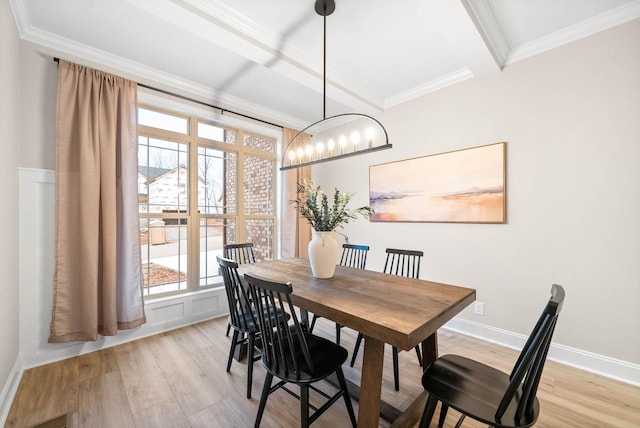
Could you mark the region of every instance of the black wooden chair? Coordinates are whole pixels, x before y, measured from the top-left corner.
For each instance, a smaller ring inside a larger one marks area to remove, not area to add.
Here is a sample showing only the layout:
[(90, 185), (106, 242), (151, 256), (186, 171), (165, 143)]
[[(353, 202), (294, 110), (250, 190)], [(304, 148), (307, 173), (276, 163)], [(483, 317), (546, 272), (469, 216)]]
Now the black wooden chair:
[(536, 394), (552, 337), (565, 296), (565, 292), (562, 286), (554, 284), (551, 289), (551, 297), (520, 354), (511, 373), (507, 374), (479, 362), (458, 355), (445, 355), (437, 359), (427, 368), (422, 377), (422, 385), (429, 394), (419, 427), (424, 428), (428, 427), (433, 416), (438, 401), (443, 402), (438, 426), (442, 428), (449, 406), (463, 414), (455, 427), (459, 427), (466, 415), (492, 427), (530, 427), (537, 421), (540, 409)]
[[(409, 250), (386, 248), (386, 254), (387, 254), (383, 271), (385, 273), (417, 279), (419, 276), (421, 261), (424, 254), (423, 251), (415, 250)], [(396, 347), (392, 347), (393, 364), (394, 372), (394, 389), (399, 392), (399, 364), (398, 357), (399, 349)], [(350, 364), (353, 368), (362, 341), (364, 337), (360, 332), (357, 337), (355, 346)], [(415, 349), (418, 360), (420, 366), (422, 366), (422, 357), (420, 347), (416, 345)]]
[[(271, 281), (245, 274), (244, 278), (248, 285), (256, 310), (262, 334), (263, 351), (262, 360), (267, 372), (254, 427), (259, 427), (265, 408), (268, 396), (273, 392), (280, 388), (300, 399), (301, 419), (301, 427), (307, 427), (335, 402), (341, 397), (344, 399), (353, 428), (356, 426), (356, 420), (341, 365), (346, 361), (348, 353), (346, 349), (328, 340), (304, 331), (300, 325), (290, 297), (293, 288), (290, 283), (285, 284)], [(334, 373), (336, 374), (340, 387), (339, 391), (331, 397), (311, 384), (324, 379)], [(319, 409), (309, 404), (309, 389), (315, 390), (327, 400)], [(278, 321), (278, 311), (291, 313), (292, 325)], [(300, 388), (300, 396), (286, 387), (287, 382), (297, 384)], [(279, 380), (272, 386), (274, 375)], [(309, 406), (315, 411), (309, 415)]]
[[(255, 256), (253, 248), (253, 243), (249, 242), (245, 243), (227, 244), (223, 245), (223, 250), (224, 258), (232, 260), (239, 264), (254, 263), (256, 262)], [(227, 325), (226, 336), (229, 336), (231, 326)]]
[[(343, 244), (343, 249), (339, 264), (340, 265), (360, 269), (365, 269), (366, 265), (367, 256), (370, 246), (350, 244)], [(342, 325), (336, 323), (335, 327), (336, 329), (336, 343), (340, 345), (341, 331)], [(309, 330), (311, 332), (313, 332), (314, 327), (318, 318), (322, 318), (319, 316), (314, 314)]]
[(227, 244), (223, 246), (224, 257), (235, 261), (239, 264), (254, 263), (257, 261), (256, 260), (253, 247), (253, 243), (247, 242), (248, 243)]
[(222, 277), (223, 276), (229, 308), (229, 320), (228, 324), (233, 330), (226, 372), (230, 371), (231, 366), (237, 345), (247, 345), (247, 364), (248, 368), (247, 385), (247, 398), (251, 398), (251, 394), (253, 367), (253, 362), (259, 360), (260, 356), (255, 356), (255, 344), (256, 338), (259, 334), (259, 326), (248, 294), (242, 283), (237, 270), (238, 265), (235, 261), (217, 256), (217, 260)]

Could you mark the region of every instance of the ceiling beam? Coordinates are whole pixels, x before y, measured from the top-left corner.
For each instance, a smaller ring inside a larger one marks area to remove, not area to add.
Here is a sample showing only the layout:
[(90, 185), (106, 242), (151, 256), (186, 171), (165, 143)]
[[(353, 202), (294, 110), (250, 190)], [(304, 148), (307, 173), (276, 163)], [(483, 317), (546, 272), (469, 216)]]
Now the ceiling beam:
[[(269, 31), (243, 16), (222, 2), (214, 0), (182, 0), (178, 1), (162, 0), (126, 0), (131, 4), (158, 18), (162, 19), (212, 43), (216, 43), (256, 64), (260, 65), (316, 92), (322, 95), (323, 83), (321, 56), (314, 58), (289, 46), (284, 47), (285, 43), (283, 36)], [(358, 86), (344, 78), (334, 77), (327, 80), (327, 97), (366, 114), (375, 114), (382, 111), (384, 100), (376, 98), (364, 90), (347, 89)], [(317, 15), (310, 6), (309, 12), (298, 25), (305, 25), (304, 20), (314, 19)], [(331, 71), (332, 77), (337, 75)]]
[(431, 19), (451, 45), (463, 62), (475, 77), (487, 76), (499, 73), (503, 67), (508, 51), (507, 45), (500, 31), (498, 24), (487, 0), (461, 0), (457, 1), (447, 0), (436, 0), (428, 2)]

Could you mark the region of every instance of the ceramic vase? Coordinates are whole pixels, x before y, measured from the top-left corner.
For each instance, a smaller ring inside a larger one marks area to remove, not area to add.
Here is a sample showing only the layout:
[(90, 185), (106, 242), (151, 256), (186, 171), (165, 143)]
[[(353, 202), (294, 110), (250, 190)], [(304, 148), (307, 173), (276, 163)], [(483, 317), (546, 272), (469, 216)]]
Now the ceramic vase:
[(317, 278), (329, 278), (333, 277), (340, 252), (340, 248), (334, 236), (334, 232), (324, 232), (314, 231), (312, 240), (309, 242), (308, 253), (310, 264), (313, 276)]

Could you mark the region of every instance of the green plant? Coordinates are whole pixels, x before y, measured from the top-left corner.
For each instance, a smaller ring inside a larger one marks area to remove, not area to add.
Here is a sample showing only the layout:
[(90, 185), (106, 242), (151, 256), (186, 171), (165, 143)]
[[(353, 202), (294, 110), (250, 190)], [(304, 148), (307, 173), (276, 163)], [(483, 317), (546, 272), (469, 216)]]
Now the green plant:
[(297, 183), (297, 199), (290, 201), (295, 207), (302, 217), (306, 219), (315, 231), (332, 231), (361, 216), (368, 218), (375, 212), (369, 206), (365, 206), (352, 210), (347, 209), (347, 205), (354, 194), (341, 192), (336, 188), (333, 197), (333, 202), (331, 206), (329, 204), (329, 197), (320, 186), (314, 187), (311, 180), (303, 178), (301, 183)]

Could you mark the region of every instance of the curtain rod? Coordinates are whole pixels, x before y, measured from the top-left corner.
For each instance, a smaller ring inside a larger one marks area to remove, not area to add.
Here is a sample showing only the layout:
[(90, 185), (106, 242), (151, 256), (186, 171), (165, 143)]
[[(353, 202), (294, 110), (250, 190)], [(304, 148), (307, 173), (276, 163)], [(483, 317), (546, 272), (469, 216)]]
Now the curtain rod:
[[(224, 108), (217, 106), (182, 95), (136, 82), (138, 86), (158, 92), (178, 98), (192, 102), (212, 108), (218, 110), (223, 114), (226, 112), (249, 119), (282, 129), (285, 127), (280, 125), (257, 118), (244, 114), (240, 113)], [(59, 63), (60, 59), (54, 56), (53, 61)]]

